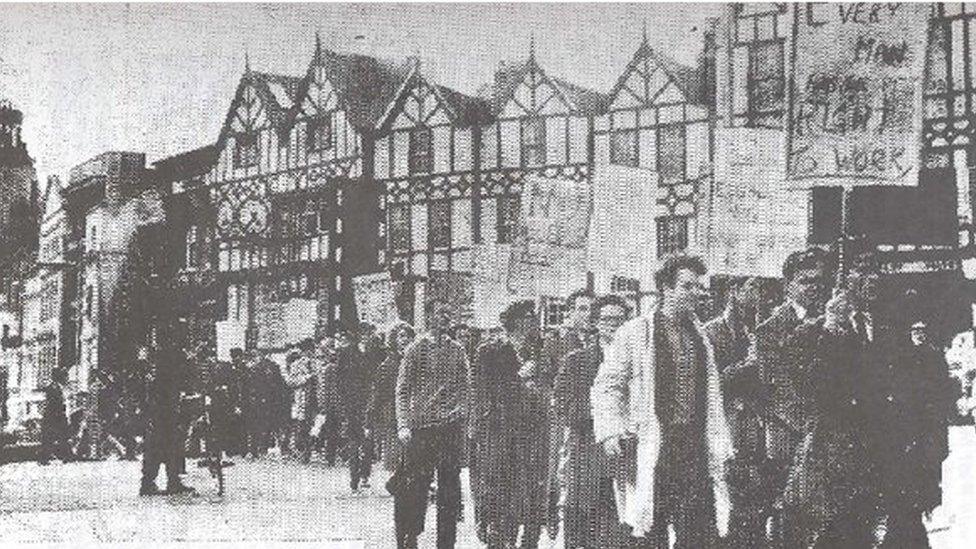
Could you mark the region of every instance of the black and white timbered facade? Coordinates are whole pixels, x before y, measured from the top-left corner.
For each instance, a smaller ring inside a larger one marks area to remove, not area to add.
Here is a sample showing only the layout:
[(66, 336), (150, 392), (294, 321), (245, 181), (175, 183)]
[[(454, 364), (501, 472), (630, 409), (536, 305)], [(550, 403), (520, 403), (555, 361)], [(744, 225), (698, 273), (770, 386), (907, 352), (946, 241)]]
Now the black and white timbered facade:
[(466, 315), (471, 302), (472, 245), (475, 241), (477, 228), (475, 220), (478, 169), (477, 160), (479, 125), (487, 120), (490, 111), (487, 102), (465, 95), (425, 79), (416, 62), (402, 89), (377, 124), (374, 161), (374, 176), (383, 193), (379, 200), (382, 221), (378, 234), (384, 250), (382, 260), (401, 283), (409, 314), (415, 322), (423, 323), (422, 305), (433, 298), (460, 303), (460, 314)]
[[(226, 320), (235, 320), (253, 330), (260, 304), (299, 298), (316, 300), (319, 325), (325, 328), (354, 320), (350, 277), (376, 269), (378, 255), (375, 240), (377, 191), (372, 180), (373, 131), (378, 118), (405, 81), (409, 66), (359, 55), (338, 53), (323, 49), (317, 40), (314, 56), (305, 75), (300, 78), (252, 71), (248, 66), (240, 81), (216, 146), (214, 164), (205, 179), (213, 214), (210, 228), (187, 228), (187, 250), (196, 245), (200, 235), (212, 234), (212, 254), (218, 281), (226, 290)], [(358, 251), (354, 254), (342, 253), (351, 246)]]
[(594, 160), (597, 171), (609, 165), (643, 169), (656, 174), (658, 187), (654, 216), (656, 221), (656, 257), (695, 248), (699, 235), (699, 210), (703, 208), (700, 199), (707, 191), (711, 175), (710, 152), (710, 114), (705, 95), (703, 67), (689, 67), (680, 64), (650, 47), (645, 33), (642, 42), (612, 90), (606, 114), (596, 118), (594, 133)]

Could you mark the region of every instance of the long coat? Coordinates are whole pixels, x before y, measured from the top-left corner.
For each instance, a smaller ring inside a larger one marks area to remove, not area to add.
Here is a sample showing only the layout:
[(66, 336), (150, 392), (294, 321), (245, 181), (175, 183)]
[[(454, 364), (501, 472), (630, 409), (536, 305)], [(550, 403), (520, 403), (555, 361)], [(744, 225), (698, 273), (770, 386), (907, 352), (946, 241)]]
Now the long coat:
[(497, 527), (506, 524), (541, 524), (544, 515), (548, 474), (548, 419), (549, 391), (543, 388), (527, 386), (518, 374), (523, 362), (511, 342), (503, 337), (482, 344), (478, 352), (478, 377), (473, 380), (473, 427), (480, 486), (475, 489), (479, 495), (482, 520)]
[(395, 399), (396, 381), (401, 357), (399, 353), (391, 350), (387, 354), (377, 370), (372, 383), (367, 411), (367, 420), (371, 428), (382, 440), (384, 467), (388, 470), (393, 471), (400, 459), (400, 443), (398, 439), (395, 414)]
[[(633, 528), (634, 535), (643, 536), (652, 530), (655, 503), (654, 488), (655, 469), (661, 446), (660, 426), (655, 409), (655, 352), (654, 321), (651, 314), (628, 321), (615, 335), (614, 341), (598, 371), (591, 393), (595, 438), (601, 442), (611, 437), (636, 438), (636, 459), (628, 468), (620, 467), (615, 476), (615, 489), (620, 520)], [(725, 476), (726, 463), (733, 454), (731, 436), (724, 409), (719, 376), (707, 338), (702, 335), (707, 357), (707, 403), (706, 420), (709, 473), (713, 483), (717, 524), (720, 535), (724, 536), (728, 529), (730, 501)]]

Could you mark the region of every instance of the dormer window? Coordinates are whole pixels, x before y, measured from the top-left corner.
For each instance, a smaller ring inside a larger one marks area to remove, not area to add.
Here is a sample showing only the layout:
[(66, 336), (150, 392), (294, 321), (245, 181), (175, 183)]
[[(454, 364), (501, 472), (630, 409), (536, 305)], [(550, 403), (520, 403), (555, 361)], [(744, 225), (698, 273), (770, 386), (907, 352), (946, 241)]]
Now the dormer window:
[(409, 174), (431, 173), (432, 169), (432, 133), (429, 128), (422, 127), (411, 130), (409, 137)]
[(541, 118), (530, 118), (522, 121), (521, 126), (521, 148), (523, 164), (529, 166), (533, 166), (544, 165), (546, 160), (546, 128), (545, 119)]
[(330, 118), (312, 120), (308, 123), (307, 136), (306, 135), (308, 149), (312, 151), (319, 151), (328, 150), (333, 148), (333, 138), (332, 127)]
[(256, 134), (243, 134), (237, 136), (235, 140), (234, 161), (235, 167), (240, 168), (252, 167), (258, 164), (260, 152)]

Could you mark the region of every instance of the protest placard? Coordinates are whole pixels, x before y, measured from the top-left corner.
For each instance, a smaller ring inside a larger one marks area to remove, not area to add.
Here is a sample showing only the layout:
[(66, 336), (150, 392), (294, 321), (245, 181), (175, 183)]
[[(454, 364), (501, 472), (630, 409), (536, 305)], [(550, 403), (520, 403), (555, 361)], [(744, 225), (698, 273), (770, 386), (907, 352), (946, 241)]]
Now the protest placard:
[(792, 74), (788, 104), (788, 132), (787, 178), (799, 186), (842, 185), (917, 185), (919, 154), (921, 140), (923, 79), (930, 5), (923, 3), (859, 3), (811, 3), (794, 5), (795, 29), (792, 51)]
[(386, 326), (398, 320), (399, 316), (396, 304), (392, 280), (389, 272), (380, 272), (361, 275), (353, 278), (354, 295), (358, 317), (362, 321), (367, 322), (378, 327)]
[(587, 268), (598, 275), (621, 275), (640, 280), (642, 286), (652, 287), (650, 277), (656, 257), (656, 236), (655, 213), (657, 209), (658, 174), (651, 170), (614, 165), (598, 166), (594, 174), (593, 213), (587, 248)]
[(717, 274), (780, 277), (783, 262), (789, 253), (805, 247), (807, 232), (807, 195), (805, 191), (792, 189), (782, 177), (784, 167), (782, 135), (780, 131), (751, 128), (725, 128), (716, 130), (715, 178), (709, 222), (709, 243), (707, 253), (710, 270)]

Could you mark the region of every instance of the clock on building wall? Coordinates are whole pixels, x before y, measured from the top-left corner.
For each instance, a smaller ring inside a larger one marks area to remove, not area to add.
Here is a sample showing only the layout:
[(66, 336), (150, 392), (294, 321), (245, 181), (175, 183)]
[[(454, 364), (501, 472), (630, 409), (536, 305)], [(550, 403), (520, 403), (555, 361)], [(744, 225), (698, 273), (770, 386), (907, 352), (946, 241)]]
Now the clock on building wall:
[(241, 229), (246, 234), (254, 234), (263, 233), (267, 227), (268, 215), (267, 206), (261, 201), (252, 199), (244, 202), (240, 209), (239, 218)]
[(228, 201), (224, 201), (219, 205), (217, 219), (217, 226), (222, 234), (227, 234), (232, 232), (236, 216), (235, 207)]

